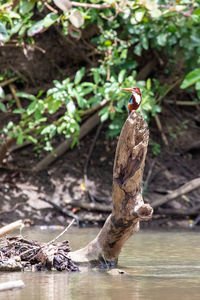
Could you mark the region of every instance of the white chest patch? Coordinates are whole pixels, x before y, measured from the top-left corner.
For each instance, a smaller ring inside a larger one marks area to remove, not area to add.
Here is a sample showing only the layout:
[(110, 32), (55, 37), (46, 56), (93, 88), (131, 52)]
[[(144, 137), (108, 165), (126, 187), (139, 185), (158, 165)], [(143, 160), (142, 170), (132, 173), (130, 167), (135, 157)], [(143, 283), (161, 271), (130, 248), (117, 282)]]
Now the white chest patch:
[(132, 93), (135, 98), (137, 104), (139, 105), (141, 102), (141, 96), (137, 94), (137, 93), (133, 91)]

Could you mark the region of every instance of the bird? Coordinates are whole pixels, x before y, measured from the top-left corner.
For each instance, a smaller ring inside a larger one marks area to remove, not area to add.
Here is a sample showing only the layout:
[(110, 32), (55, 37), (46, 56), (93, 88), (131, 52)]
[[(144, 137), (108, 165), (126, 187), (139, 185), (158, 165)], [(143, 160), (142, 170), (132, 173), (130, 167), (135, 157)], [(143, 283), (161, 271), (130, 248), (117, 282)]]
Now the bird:
[(132, 94), (129, 100), (128, 106), (129, 116), (133, 110), (136, 111), (139, 107), (141, 103), (142, 100), (140, 88), (136, 87), (131, 87), (133, 88), (123, 88), (123, 90), (132, 92)]

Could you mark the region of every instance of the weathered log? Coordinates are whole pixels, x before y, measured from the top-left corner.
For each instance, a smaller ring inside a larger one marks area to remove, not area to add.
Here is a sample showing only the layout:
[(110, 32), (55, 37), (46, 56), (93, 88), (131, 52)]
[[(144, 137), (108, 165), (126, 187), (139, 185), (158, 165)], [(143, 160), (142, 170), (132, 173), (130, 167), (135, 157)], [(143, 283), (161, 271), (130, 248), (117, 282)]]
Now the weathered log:
[(71, 259), (76, 262), (104, 262), (112, 264), (116, 264), (121, 250), (126, 240), (132, 236), (135, 232), (139, 230), (139, 221), (148, 220), (152, 217), (153, 210), (149, 204), (144, 204), (142, 196), (142, 182), (143, 172), (149, 137), (147, 125), (142, 116), (134, 112), (133, 111), (126, 121), (121, 132), (116, 151), (113, 174), (113, 189), (112, 193), (113, 207), (112, 212), (106, 221), (103, 227), (95, 239), (86, 246), (85, 248), (69, 253)]
[(17, 280), (15, 281), (9, 281), (4, 283), (0, 283), (0, 291), (6, 291), (15, 289), (24, 288), (25, 286), (24, 282), (21, 280)]

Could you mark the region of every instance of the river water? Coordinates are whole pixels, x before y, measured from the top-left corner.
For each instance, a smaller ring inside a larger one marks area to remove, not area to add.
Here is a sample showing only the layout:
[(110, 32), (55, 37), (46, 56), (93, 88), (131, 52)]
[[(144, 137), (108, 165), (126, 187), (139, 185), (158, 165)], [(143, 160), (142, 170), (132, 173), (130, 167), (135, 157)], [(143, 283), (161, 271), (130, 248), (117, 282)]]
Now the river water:
[[(0, 282), (23, 279), (26, 288), (19, 290), (0, 293), (0, 299), (33, 300), (79, 300), (100, 299), (126, 300), (130, 299), (137, 300), (187, 300), (200, 299), (200, 233), (191, 231), (182, 232), (152, 231), (140, 231), (131, 238), (124, 247), (119, 259), (119, 268), (127, 272), (130, 275), (120, 276), (110, 276), (106, 272), (84, 268), (79, 273), (51, 272), (40, 272), (34, 273), (30, 272), (22, 273), (18, 272), (8, 273), (0, 273)], [(84, 246), (96, 236), (98, 229), (82, 229), (70, 228), (69, 232), (62, 236), (62, 240), (68, 239), (73, 250), (77, 249)], [(58, 235), (59, 231), (51, 230), (28, 229), (23, 233), (26, 238), (35, 239), (46, 242)]]

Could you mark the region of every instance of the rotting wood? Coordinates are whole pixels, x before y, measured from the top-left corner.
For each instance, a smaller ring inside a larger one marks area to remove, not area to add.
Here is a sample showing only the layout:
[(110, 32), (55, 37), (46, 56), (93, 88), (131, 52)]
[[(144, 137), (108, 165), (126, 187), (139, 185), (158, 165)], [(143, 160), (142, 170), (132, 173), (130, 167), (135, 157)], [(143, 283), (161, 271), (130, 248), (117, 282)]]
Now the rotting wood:
[(139, 230), (139, 221), (149, 220), (152, 216), (153, 210), (149, 204), (144, 204), (142, 196), (142, 178), (149, 136), (147, 125), (142, 116), (133, 111), (128, 118), (123, 126), (116, 150), (113, 174), (113, 193), (112, 191), (113, 206), (112, 213), (107, 219), (103, 227), (95, 239), (88, 244), (85, 248), (69, 253), (69, 257), (76, 262), (92, 262), (94, 261), (98, 263), (106, 261), (106, 264), (113, 265), (117, 263), (118, 257), (123, 246), (127, 239), (131, 237), (135, 232)]
[(156, 200), (151, 204), (153, 208), (156, 208), (166, 203), (179, 197), (196, 189), (200, 187), (200, 177), (198, 177), (188, 182), (177, 189), (168, 194), (167, 195), (160, 198)]
[[(53, 154), (49, 154), (36, 165), (34, 169), (33, 167), (33, 171), (37, 172), (45, 169), (59, 157), (65, 153), (70, 147), (73, 140), (72, 138), (66, 140), (62, 143), (56, 148), (55, 149)], [(95, 127), (99, 124), (100, 120), (99, 114), (98, 112), (93, 115), (87, 120), (84, 123), (81, 127), (79, 137), (78, 135), (79, 140), (83, 138), (86, 135)]]

